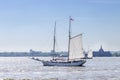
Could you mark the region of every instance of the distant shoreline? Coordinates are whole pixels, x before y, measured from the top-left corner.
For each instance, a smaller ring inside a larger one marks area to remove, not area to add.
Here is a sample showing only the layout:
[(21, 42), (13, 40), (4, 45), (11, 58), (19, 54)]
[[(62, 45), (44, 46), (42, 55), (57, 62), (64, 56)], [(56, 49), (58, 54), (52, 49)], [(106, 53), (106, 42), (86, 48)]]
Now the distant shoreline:
[[(67, 57), (68, 56), (67, 52), (63, 51), (54, 53), (52, 52), (45, 52), (37, 51), (34, 51), (30, 52), (0, 52), (0, 57), (50, 57), (54, 56), (59, 57)], [(120, 57), (120, 51), (109, 51), (109, 54), (111, 55), (107, 55), (108, 53), (108, 51), (101, 51), (103, 52), (99, 51), (93, 51), (93, 57)], [(85, 54), (86, 54), (86, 53), (85, 52)]]

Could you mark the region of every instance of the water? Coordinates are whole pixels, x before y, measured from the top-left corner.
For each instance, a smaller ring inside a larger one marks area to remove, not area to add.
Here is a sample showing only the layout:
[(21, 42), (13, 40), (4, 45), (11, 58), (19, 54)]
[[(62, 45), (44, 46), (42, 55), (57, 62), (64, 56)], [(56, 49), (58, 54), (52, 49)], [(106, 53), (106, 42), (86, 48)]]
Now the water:
[[(85, 67), (52, 67), (42, 66), (41, 62), (35, 61), (27, 57), (0, 57), (0, 80), (120, 80), (120, 57), (107, 57), (95, 58), (87, 60), (87, 61), (84, 66)], [(45, 58), (40, 58), (43, 59), (47, 59)]]

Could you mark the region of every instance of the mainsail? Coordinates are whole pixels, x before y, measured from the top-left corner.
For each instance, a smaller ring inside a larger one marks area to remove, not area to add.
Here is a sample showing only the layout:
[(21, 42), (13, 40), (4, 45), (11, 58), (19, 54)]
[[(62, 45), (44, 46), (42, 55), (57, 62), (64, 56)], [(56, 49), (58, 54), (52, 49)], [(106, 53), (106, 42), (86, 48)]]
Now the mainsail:
[(69, 60), (73, 60), (77, 59), (84, 58), (83, 50), (82, 39), (82, 34), (78, 34), (80, 35), (75, 36), (70, 39), (70, 49), (69, 56)]

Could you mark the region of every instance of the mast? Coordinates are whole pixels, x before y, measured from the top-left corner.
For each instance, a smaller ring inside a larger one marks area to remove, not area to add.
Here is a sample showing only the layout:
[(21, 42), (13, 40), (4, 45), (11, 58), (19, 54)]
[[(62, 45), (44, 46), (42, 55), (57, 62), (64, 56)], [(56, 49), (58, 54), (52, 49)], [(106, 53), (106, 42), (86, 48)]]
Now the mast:
[(56, 38), (56, 22), (55, 20), (54, 30), (53, 43), (53, 61), (54, 59), (55, 48)]
[(68, 31), (69, 35), (68, 46), (68, 60), (69, 62), (69, 57), (70, 49), (70, 45), (71, 33), (71, 16), (69, 16), (69, 33)]

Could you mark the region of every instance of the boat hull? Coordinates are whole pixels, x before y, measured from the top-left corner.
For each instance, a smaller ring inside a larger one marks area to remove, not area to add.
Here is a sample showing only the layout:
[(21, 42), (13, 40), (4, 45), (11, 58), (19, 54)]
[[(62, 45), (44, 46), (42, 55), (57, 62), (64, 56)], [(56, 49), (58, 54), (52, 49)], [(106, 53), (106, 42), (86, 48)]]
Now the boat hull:
[(78, 61), (73, 61), (65, 62), (61, 62), (49, 61), (42, 61), (43, 65), (46, 66), (81, 66), (87, 61), (85, 60), (80, 60)]

